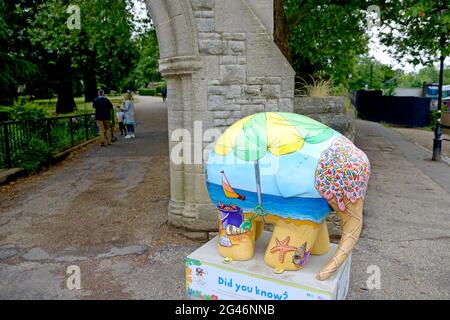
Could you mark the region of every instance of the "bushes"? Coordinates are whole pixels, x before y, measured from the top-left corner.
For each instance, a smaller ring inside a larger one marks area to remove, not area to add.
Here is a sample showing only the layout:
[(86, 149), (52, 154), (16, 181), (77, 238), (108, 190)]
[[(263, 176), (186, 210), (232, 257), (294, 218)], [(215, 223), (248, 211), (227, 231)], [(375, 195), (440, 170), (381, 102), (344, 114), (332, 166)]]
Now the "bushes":
[(12, 160), (15, 165), (26, 170), (27, 173), (33, 173), (37, 171), (44, 165), (49, 162), (53, 158), (54, 150), (44, 141), (40, 139), (36, 138), (31, 138), (28, 144), (22, 148), (13, 156)]
[(11, 120), (17, 120), (38, 119), (42, 119), (46, 117), (47, 113), (44, 108), (36, 104), (29, 102), (24, 103), (26, 104), (16, 105), (13, 109), (12, 107), (12, 111), (10, 114)]
[(19, 120), (40, 119), (45, 118), (47, 115), (45, 108), (40, 105), (36, 103), (30, 102), (24, 100), (20, 100), (12, 107), (1, 107), (0, 112), (2, 115), (1, 117), (2, 121), (11, 120), (15, 120), (15, 121)]
[[(434, 130), (436, 127), (437, 120), (438, 116), (438, 114), (437, 110), (432, 110), (434, 111), (430, 111), (430, 123), (429, 127)], [(442, 105), (441, 112), (442, 112), (441, 114), (445, 113), (447, 109), (446, 104)]]
[(139, 94), (139, 95), (148, 96), (155, 96), (156, 94), (156, 89), (152, 88), (141, 88), (138, 90)]
[(140, 88), (138, 91), (139, 95), (148, 96), (150, 96), (161, 95), (161, 91), (164, 86), (165, 86), (165, 82), (157, 82), (149, 84), (150, 87), (148, 88)]

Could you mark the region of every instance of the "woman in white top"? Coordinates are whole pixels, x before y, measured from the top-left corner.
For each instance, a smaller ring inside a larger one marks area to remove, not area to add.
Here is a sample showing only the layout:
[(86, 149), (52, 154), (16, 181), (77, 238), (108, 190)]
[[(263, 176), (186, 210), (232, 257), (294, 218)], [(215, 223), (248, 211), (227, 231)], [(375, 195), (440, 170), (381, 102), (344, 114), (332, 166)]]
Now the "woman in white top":
[(127, 92), (124, 97), (124, 107), (125, 117), (124, 122), (127, 128), (127, 134), (125, 137), (126, 139), (135, 138), (135, 129), (134, 127), (136, 123), (134, 117), (134, 113), (135, 107), (132, 101), (132, 97), (131, 92)]

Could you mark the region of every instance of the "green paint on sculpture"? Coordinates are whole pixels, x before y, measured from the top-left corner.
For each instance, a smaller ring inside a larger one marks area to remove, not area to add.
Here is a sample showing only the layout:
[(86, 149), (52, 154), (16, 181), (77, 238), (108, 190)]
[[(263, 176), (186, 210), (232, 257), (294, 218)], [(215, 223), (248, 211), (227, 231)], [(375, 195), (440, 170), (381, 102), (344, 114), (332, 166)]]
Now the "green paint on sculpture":
[[(308, 117), (287, 113), (268, 112), (253, 115), (240, 120), (227, 129), (218, 140), (209, 158), (207, 168), (207, 187), (211, 198), (218, 208), (219, 219), (219, 252), (230, 261), (250, 259), (253, 254), (254, 242), (262, 232), (263, 225), (266, 221), (275, 225), (272, 238), (263, 260), (278, 272), (286, 270), (300, 270), (307, 262), (310, 255), (325, 253), (329, 247), (325, 218), (332, 210), (337, 212), (343, 224), (343, 235), (339, 246), (333, 257), (317, 275), (319, 280), (324, 280), (331, 276), (344, 261), (357, 242), (362, 224), (362, 208), (370, 173), (370, 165), (366, 155), (338, 132)], [(273, 164), (277, 164), (273, 172), (263, 172), (267, 163), (269, 167)], [(226, 173), (226, 184), (222, 184)], [(283, 257), (278, 256), (281, 249)]]

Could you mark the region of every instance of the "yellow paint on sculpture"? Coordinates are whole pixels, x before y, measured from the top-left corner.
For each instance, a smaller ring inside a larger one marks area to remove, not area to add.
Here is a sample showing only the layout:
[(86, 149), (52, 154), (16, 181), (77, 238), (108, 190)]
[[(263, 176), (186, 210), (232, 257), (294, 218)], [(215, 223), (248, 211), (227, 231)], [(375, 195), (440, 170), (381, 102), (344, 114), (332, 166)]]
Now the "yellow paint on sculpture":
[[(266, 264), (272, 267), (276, 270), (282, 271), (287, 270), (298, 270), (302, 268), (307, 260), (321, 228), (319, 224), (307, 223), (300, 225), (291, 223), (287, 223), (280, 219), (275, 226), (272, 236), (265, 253), (264, 260)], [(303, 258), (307, 258), (301, 263), (295, 263), (294, 259), (295, 251), (305, 245), (305, 250)]]
[(329, 235), (326, 221), (325, 221), (321, 223), (319, 232), (311, 252), (312, 255), (323, 255), (327, 253), (328, 253), (330, 246)]
[(268, 150), (274, 155), (279, 156), (291, 153), (296, 151), (302, 148), (304, 144), (304, 139), (296, 128), (290, 125), (289, 126), (289, 121), (275, 113), (266, 113), (267, 122), (266, 126), (267, 130), (267, 140)]
[(226, 134), (221, 135), (217, 141), (214, 148), (214, 152), (219, 155), (224, 156), (231, 152), (233, 146), (244, 125), (250, 118), (249, 116), (238, 121), (231, 126), (227, 129)]
[[(358, 240), (362, 226), (362, 209), (370, 173), (370, 164), (366, 155), (349, 140), (330, 128), (310, 118), (296, 114), (277, 112), (268, 112), (251, 115), (238, 121), (227, 129), (218, 140), (208, 160), (206, 171), (208, 192), (217, 208), (219, 223), (219, 240), (218, 249), (226, 262), (250, 260), (254, 254), (255, 241), (260, 237), (265, 223), (274, 225), (273, 232), (264, 256), (265, 263), (279, 273), (289, 270), (300, 270), (305, 266), (311, 255), (324, 255), (330, 250), (329, 237), (325, 217), (333, 210), (341, 217), (343, 232), (340, 243), (334, 255), (317, 274), (318, 280), (325, 280), (334, 274), (347, 258)], [(281, 164), (282, 170), (273, 173), (273, 179), (267, 179), (263, 173), (263, 163), (266, 168)], [(266, 159), (272, 163), (268, 166)]]

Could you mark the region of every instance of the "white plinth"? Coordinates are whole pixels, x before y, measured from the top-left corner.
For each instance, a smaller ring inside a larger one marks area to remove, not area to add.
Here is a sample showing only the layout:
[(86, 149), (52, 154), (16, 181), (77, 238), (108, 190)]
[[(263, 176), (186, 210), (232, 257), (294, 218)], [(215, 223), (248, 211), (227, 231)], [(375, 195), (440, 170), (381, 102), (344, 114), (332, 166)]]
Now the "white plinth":
[(331, 244), (328, 254), (321, 256), (311, 256), (305, 267), (298, 271), (286, 271), (281, 274), (274, 273), (273, 269), (266, 265), (263, 259), (266, 248), (271, 236), (271, 232), (264, 232), (260, 239), (256, 242), (255, 255), (250, 261), (234, 261), (229, 264), (223, 263), (224, 259), (217, 251), (218, 237), (213, 239), (195, 251), (186, 258), (186, 287), (188, 297), (192, 299), (233, 299), (240, 300), (244, 299), (273, 300), (344, 300), (348, 291), (351, 255), (329, 280), (322, 281), (316, 280), (316, 274), (332, 256), (336, 249), (337, 245)]

